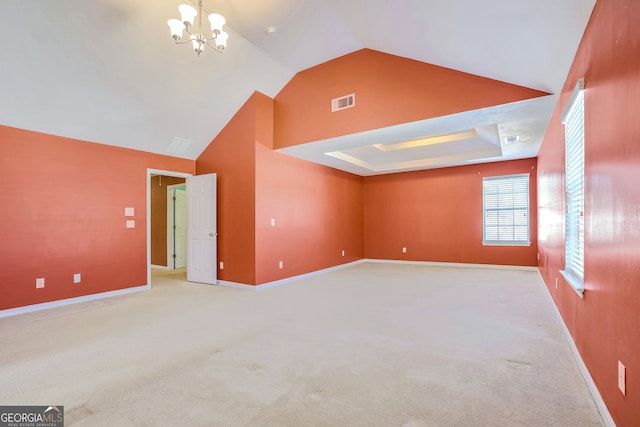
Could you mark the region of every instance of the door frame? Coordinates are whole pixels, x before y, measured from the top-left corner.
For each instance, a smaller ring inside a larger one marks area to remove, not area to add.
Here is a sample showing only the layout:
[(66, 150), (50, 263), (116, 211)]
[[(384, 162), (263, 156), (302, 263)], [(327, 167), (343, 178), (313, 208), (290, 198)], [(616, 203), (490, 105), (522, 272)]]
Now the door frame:
[[(186, 188), (186, 180), (185, 183), (179, 184), (175, 184), (167, 186), (167, 268), (171, 270), (175, 270), (175, 262), (170, 265), (171, 259), (172, 261), (173, 252), (172, 248), (174, 243), (174, 231), (171, 225), (175, 220), (174, 215), (174, 204), (172, 198), (172, 194), (174, 190), (182, 188)], [(187, 220), (188, 222), (188, 216), (186, 216)], [(170, 219), (172, 220), (170, 224)], [(186, 265), (186, 258), (185, 263)]]
[[(189, 173), (180, 172), (147, 168), (146, 200), (146, 222), (147, 220), (146, 229), (147, 251), (147, 286), (151, 288), (151, 213), (151, 175), (158, 175), (181, 178), (187, 178), (193, 176), (193, 174)], [(187, 185), (185, 181), (185, 186)]]

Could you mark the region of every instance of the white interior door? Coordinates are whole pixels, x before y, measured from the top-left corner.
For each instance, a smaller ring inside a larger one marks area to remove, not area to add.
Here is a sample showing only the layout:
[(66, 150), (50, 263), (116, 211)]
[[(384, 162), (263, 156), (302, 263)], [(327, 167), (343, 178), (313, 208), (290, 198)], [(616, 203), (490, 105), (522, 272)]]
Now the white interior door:
[(180, 188), (174, 189), (175, 199), (175, 213), (174, 220), (175, 230), (174, 234), (175, 254), (175, 268), (183, 268), (186, 264), (187, 240), (187, 198), (186, 189)]
[(187, 281), (211, 284), (217, 283), (217, 230), (216, 225), (217, 221), (216, 214), (216, 173), (187, 177), (187, 209), (188, 213), (187, 238)]

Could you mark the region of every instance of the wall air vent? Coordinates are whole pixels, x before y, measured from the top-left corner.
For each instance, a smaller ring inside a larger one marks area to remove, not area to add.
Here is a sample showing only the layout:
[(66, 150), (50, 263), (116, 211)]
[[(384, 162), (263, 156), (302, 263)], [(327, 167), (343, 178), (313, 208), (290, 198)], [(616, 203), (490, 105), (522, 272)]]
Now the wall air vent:
[(331, 100), (331, 111), (334, 112), (349, 108), (355, 107), (355, 94), (351, 94), (337, 98)]

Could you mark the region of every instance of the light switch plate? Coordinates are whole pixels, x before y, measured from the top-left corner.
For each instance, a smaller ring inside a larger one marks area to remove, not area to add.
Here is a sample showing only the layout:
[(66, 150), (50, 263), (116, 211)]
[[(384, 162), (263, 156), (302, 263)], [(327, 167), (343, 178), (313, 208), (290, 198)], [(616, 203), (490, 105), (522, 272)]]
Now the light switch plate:
[(133, 217), (134, 216), (135, 210), (133, 207), (125, 207), (125, 216), (129, 217)]
[(126, 228), (135, 228), (135, 220), (127, 220), (126, 223)]
[(44, 288), (45, 286), (45, 279), (43, 278), (37, 278), (36, 281), (36, 288)]
[(81, 274), (77, 273), (79, 274), (74, 274), (74, 284), (80, 283), (81, 281)]

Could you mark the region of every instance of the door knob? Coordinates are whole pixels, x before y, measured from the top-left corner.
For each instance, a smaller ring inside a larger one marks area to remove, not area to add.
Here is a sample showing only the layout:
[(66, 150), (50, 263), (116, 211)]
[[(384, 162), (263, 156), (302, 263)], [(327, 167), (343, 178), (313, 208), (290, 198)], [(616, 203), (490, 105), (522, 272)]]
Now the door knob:
[(214, 236), (214, 233), (209, 233), (209, 236), (212, 237)]

